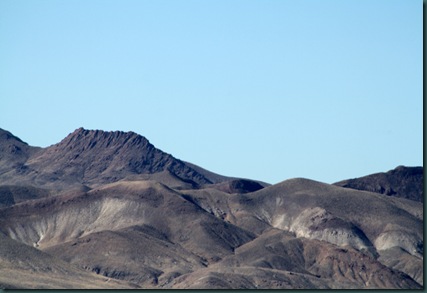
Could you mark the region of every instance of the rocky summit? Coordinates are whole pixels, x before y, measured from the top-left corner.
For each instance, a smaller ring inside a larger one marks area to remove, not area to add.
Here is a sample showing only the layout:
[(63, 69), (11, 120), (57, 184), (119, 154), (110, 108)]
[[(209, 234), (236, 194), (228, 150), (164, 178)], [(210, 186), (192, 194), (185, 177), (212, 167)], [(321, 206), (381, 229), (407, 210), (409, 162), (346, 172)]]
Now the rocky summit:
[(227, 177), (180, 160), (156, 148), (144, 137), (133, 132), (90, 130), (79, 128), (54, 145), (44, 148), (31, 146), (8, 131), (0, 129), (0, 288), (13, 289), (280, 289), (423, 289), (423, 167), (400, 166), (393, 170), (328, 184), (304, 178), (291, 178), (273, 185), (253, 179)]

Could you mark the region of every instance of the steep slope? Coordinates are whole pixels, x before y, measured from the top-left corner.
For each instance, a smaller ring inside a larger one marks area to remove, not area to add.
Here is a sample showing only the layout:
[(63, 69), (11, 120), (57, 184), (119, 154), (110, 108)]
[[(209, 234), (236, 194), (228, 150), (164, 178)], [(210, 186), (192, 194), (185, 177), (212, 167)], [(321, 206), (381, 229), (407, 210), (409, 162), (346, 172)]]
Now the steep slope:
[(389, 196), (399, 197), (421, 202), (424, 202), (424, 195), (423, 190), (424, 186), (423, 175), (423, 167), (411, 167), (399, 166), (394, 169), (387, 172), (373, 174), (358, 178), (344, 180), (333, 184), (342, 187), (368, 191), (383, 194)]

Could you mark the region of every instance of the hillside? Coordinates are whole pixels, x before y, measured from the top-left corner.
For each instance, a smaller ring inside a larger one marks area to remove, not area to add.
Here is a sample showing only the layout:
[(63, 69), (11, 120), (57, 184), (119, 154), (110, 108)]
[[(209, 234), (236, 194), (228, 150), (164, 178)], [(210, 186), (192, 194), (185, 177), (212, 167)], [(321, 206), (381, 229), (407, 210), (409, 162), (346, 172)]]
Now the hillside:
[(387, 196), (371, 190), (362, 190), (319, 182), (304, 178), (288, 179), (273, 185), (254, 180), (222, 176), (178, 159), (156, 148), (144, 137), (132, 132), (108, 132), (79, 128), (58, 143), (46, 148), (33, 148), (7, 131), (0, 131), (0, 243), (0, 288), (40, 288), (71, 289), (75, 288), (238, 289), (423, 289), (423, 203), (408, 193), (420, 189), (419, 170), (398, 168), (393, 172), (370, 175), (362, 178), (387, 177), (387, 184), (400, 196)]

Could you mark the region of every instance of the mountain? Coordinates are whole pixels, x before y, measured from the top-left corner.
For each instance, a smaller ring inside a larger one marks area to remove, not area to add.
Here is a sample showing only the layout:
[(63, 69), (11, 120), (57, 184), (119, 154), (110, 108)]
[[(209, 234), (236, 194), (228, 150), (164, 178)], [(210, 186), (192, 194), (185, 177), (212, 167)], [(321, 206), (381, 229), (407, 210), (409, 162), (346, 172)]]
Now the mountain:
[(0, 288), (22, 289), (28, 288), (83, 289), (93, 288), (210, 289), (419, 289), (423, 288), (423, 203), (409, 198), (405, 193), (419, 188), (418, 173), (410, 171), (388, 177), (388, 184), (402, 196), (385, 196), (379, 193), (323, 183), (304, 178), (292, 178), (273, 185), (254, 180), (219, 175), (187, 162), (182, 161), (156, 148), (144, 137), (132, 132), (88, 130), (79, 128), (58, 143), (46, 148), (34, 148), (3, 129), (0, 133), (0, 255)]
[(34, 149), (9, 133), (2, 130), (3, 139), (0, 146), (4, 153), (0, 160), (0, 170), (5, 169), (6, 173), (0, 174), (0, 181), (12, 185), (16, 183), (51, 188), (57, 190), (64, 190), (72, 188), (84, 190), (97, 185), (114, 182), (128, 177), (148, 179), (146, 175), (155, 175), (154, 179), (174, 182), (175, 187), (195, 187), (224, 181), (228, 178), (211, 173), (207, 176), (198, 172), (191, 166), (156, 148), (144, 137), (132, 132), (88, 130), (79, 128), (58, 143), (44, 149)]
[(333, 184), (338, 186), (360, 190), (364, 190), (391, 196), (399, 197), (422, 202), (424, 202), (423, 167), (411, 167), (399, 166), (394, 169), (387, 172), (378, 173), (358, 178), (344, 180)]

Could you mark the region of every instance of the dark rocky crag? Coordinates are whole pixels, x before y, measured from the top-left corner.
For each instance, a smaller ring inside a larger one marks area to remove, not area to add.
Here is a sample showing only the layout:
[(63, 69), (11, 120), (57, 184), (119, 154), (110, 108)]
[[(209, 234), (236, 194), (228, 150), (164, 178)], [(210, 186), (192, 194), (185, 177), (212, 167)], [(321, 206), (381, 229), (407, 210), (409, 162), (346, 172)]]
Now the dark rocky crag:
[(404, 198), (420, 202), (424, 202), (424, 196), (423, 167), (411, 167), (399, 166), (394, 169), (387, 172), (377, 173), (358, 178), (344, 180), (333, 184), (342, 187), (368, 191), (396, 197)]

